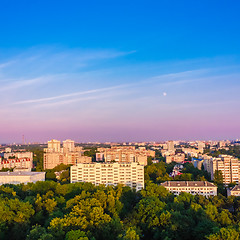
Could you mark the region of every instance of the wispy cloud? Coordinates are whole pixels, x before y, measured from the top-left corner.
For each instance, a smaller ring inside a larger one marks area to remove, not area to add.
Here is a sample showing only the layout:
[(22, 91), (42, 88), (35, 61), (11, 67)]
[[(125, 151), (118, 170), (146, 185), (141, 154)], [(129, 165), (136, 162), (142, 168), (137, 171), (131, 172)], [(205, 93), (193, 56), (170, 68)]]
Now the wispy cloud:
[[(182, 84), (186, 84), (190, 82), (196, 81), (202, 79), (196, 78), (198, 72), (200, 74), (207, 71), (204, 69), (199, 69), (201, 70), (187, 71), (175, 73), (172, 73), (161, 75), (137, 82), (133, 83), (117, 85), (103, 88), (90, 89), (90, 90), (74, 92), (65, 94), (60, 94), (60, 95), (41, 98), (34, 99), (30, 99), (14, 102), (13, 105), (32, 104), (38, 104), (45, 103), (46, 107), (48, 103), (50, 107), (51, 106), (59, 104), (65, 104), (73, 102), (85, 100), (81, 98), (78, 97), (84, 95), (90, 95), (89, 99), (92, 98), (96, 99), (96, 96), (92, 97), (91, 95), (100, 93), (105, 92), (115, 91), (121, 89), (126, 89), (132, 87), (144, 87), (144, 85), (150, 86), (148, 85), (151, 83), (157, 83), (161, 85), (163, 86), (163, 87), (167, 85)], [(185, 79), (181, 79), (181, 78), (185, 77), (184, 78), (193, 76), (194, 74), (195, 78)], [(22, 86), (27, 83), (29, 84), (32, 82), (21, 82)], [(169, 81), (169, 78), (174, 79), (171, 81)], [(181, 80), (174, 80), (176, 79), (180, 79)], [(159, 82), (161, 79), (160, 84)], [(138, 89), (135, 90), (138, 91)]]
[(172, 73), (161, 75), (153, 77), (155, 79), (169, 78), (173, 78), (186, 77), (192, 76), (201, 75), (210, 71), (212, 69), (196, 69), (194, 70), (184, 71)]
[[(21, 101), (15, 102), (14, 105), (21, 104), (42, 103), (40, 102), (50, 102), (52, 101), (61, 99), (74, 97), (82, 95), (89, 95), (91, 94), (104, 92), (108, 91), (115, 90), (123, 88), (125, 88), (128, 86), (130, 86), (130, 84), (126, 84), (124, 85), (119, 85), (110, 87), (94, 89), (90, 90), (77, 92), (66, 94), (59, 95), (57, 96), (42, 98), (36, 99), (32, 99)], [(72, 100), (67, 100), (66, 103), (68, 102), (77, 101), (77, 99), (70, 99)]]
[(1, 87), (0, 90), (0, 91), (4, 91), (9, 90), (16, 89), (28, 86), (36, 83), (42, 80), (42, 78), (35, 78), (33, 79), (27, 80), (23, 80), (12, 82), (11, 83)]
[(1, 82), (7, 82), (7, 84), (1, 86), (0, 90), (1, 92), (16, 89), (22, 88), (34, 85), (38, 83), (44, 83), (55, 80), (57, 78), (59, 78), (59, 75), (48, 75), (46, 76), (42, 76), (30, 79), (5, 79)]
[(0, 69), (3, 69), (9, 66), (15, 62), (16, 61), (7, 61), (9, 62), (1, 63), (0, 64)]

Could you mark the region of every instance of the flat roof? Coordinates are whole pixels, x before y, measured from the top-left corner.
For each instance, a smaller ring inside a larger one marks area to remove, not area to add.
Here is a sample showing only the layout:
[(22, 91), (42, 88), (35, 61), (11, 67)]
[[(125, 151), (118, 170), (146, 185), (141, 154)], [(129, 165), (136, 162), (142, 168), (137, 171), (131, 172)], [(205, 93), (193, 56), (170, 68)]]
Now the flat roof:
[(161, 183), (162, 186), (167, 187), (188, 187), (186, 186), (193, 187), (198, 186), (198, 187), (202, 186), (200, 187), (218, 187), (216, 186), (212, 183), (207, 181), (167, 181), (163, 183)]
[(45, 173), (47, 172), (28, 172), (20, 171), (18, 172), (0, 172), (0, 177), (3, 176), (31, 176), (40, 174)]

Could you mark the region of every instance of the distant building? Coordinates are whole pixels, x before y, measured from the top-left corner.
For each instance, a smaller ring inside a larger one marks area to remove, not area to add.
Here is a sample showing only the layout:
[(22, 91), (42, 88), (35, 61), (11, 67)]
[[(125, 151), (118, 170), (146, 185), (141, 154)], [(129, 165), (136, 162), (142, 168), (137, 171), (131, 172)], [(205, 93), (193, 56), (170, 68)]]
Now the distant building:
[(104, 156), (104, 152), (99, 152), (101, 153), (96, 153), (96, 161), (99, 162), (100, 160), (100, 162), (104, 161), (105, 157)]
[(31, 160), (29, 161), (33, 161), (33, 153), (31, 152), (5, 152), (4, 154), (4, 158), (8, 160), (8, 159), (17, 158), (15, 159), (20, 159), (27, 158)]
[(9, 153), (13, 150), (9, 147), (7, 147), (6, 149), (5, 147), (5, 152), (8, 153)]
[(151, 150), (146, 150), (146, 148), (145, 147), (141, 147), (137, 149), (136, 150), (134, 146), (113, 146), (110, 148), (98, 148), (98, 153), (96, 153), (96, 159), (97, 161), (114, 162), (137, 162), (142, 165), (147, 165), (147, 157), (150, 156), (154, 158), (155, 156), (155, 151)]
[(184, 167), (183, 168), (183, 164), (176, 164), (173, 169), (171, 173), (170, 172), (169, 176), (174, 178), (175, 177), (182, 174), (181, 172)]
[(199, 150), (194, 148), (182, 148), (182, 150), (186, 155), (190, 157), (194, 157), (197, 158), (199, 154)]
[(200, 171), (202, 168), (202, 166), (204, 162), (204, 159), (200, 159), (192, 158), (192, 161), (191, 161), (194, 167), (199, 169)]
[(67, 152), (74, 152), (75, 150), (75, 144), (73, 140), (68, 140), (70, 139), (63, 141), (63, 150), (65, 150)]
[(217, 145), (219, 149), (220, 148), (225, 147), (226, 146), (226, 142), (224, 141), (219, 141)]
[(205, 144), (204, 142), (199, 141), (198, 144), (198, 150), (201, 154), (202, 153), (204, 152)]
[(61, 149), (61, 142), (58, 140), (53, 139), (53, 140), (48, 141), (48, 152), (57, 152), (57, 153), (61, 151), (60, 147)]
[(211, 179), (214, 180), (214, 174), (216, 170), (221, 171), (223, 176), (223, 183), (226, 185), (230, 183), (234, 182), (238, 184), (239, 182), (239, 160), (236, 158), (232, 156), (226, 155), (219, 155), (219, 157), (217, 158), (212, 158), (210, 161), (210, 167)]
[(5, 160), (7, 159), (1, 159), (0, 162), (0, 169), (5, 168), (10, 168), (8, 169), (15, 168), (25, 168), (29, 169), (30, 172), (33, 167), (33, 160), (29, 158), (13, 158), (15, 159), (11, 159)]
[(172, 141), (167, 141), (167, 147), (168, 151), (175, 151), (174, 142)]
[(235, 196), (239, 197), (240, 195), (240, 185), (237, 185), (232, 188), (228, 188), (227, 191), (227, 196)]
[(155, 163), (159, 163), (159, 160), (158, 159), (154, 159), (153, 158), (152, 163), (157, 164)]
[(179, 153), (175, 155), (166, 156), (166, 163), (176, 162), (179, 163), (183, 163), (185, 159), (185, 154), (183, 153)]
[(204, 170), (205, 170), (210, 173), (211, 173), (211, 166), (212, 156), (211, 156), (204, 154), (205, 155), (201, 155), (200, 158), (204, 160), (203, 163)]
[(144, 188), (144, 166), (137, 163), (118, 163), (89, 163), (88, 164), (80, 163), (75, 166), (71, 166), (71, 183), (78, 182), (90, 182), (96, 185), (102, 184), (107, 185), (112, 185), (116, 186), (118, 184), (122, 184), (134, 188), (138, 191)]
[(186, 192), (194, 195), (198, 194), (206, 197), (215, 196), (217, 195), (217, 186), (216, 186), (212, 183), (205, 181), (167, 181), (161, 184), (161, 185), (165, 187), (168, 190), (175, 195), (179, 195), (182, 192)]
[(5, 184), (18, 184), (23, 183), (25, 184), (29, 182), (33, 182), (34, 183), (38, 181), (45, 181), (45, 172), (24, 172), (18, 171), (20, 172), (0, 172), (0, 185)]
[(63, 146), (61, 149), (61, 142), (57, 140), (50, 140), (52, 141), (48, 141), (48, 148), (44, 148), (44, 169), (52, 169), (58, 165), (61, 164), (70, 165), (68, 164), (75, 165), (78, 163), (88, 163), (92, 162), (92, 158), (87, 156), (84, 156), (83, 153), (82, 147), (75, 147), (74, 141), (70, 140), (67, 140), (63, 141)]

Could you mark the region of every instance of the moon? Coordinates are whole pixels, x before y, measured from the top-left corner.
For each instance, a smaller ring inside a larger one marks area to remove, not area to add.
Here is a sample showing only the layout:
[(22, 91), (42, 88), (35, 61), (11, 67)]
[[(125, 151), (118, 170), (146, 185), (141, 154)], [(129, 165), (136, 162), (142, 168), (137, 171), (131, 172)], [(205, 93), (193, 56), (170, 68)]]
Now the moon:
[(166, 92), (163, 92), (163, 95), (164, 97), (168, 95), (167, 94)]

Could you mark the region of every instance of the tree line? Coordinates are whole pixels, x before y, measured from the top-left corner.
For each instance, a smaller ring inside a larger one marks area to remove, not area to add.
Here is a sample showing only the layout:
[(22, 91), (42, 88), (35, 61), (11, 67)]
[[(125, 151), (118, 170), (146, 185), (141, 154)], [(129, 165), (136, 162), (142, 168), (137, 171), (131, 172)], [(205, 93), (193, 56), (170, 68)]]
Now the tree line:
[[(234, 197), (226, 197), (220, 194), (214, 197), (207, 198), (198, 195), (194, 196), (183, 192), (178, 196), (174, 196), (163, 187), (153, 182), (151, 178), (158, 178), (158, 174), (150, 172), (145, 189), (139, 192), (122, 185), (106, 187), (102, 185), (95, 186), (90, 183), (61, 184), (53, 181), (49, 181), (16, 185), (0, 185), (0, 239), (51, 240), (55, 239), (64, 240), (94, 240), (103, 239), (116, 240), (179, 239), (193, 239), (198, 240), (207, 239), (211, 240), (224, 239), (239, 239), (240, 225), (240, 198)], [(162, 168), (164, 178), (166, 173)]]

